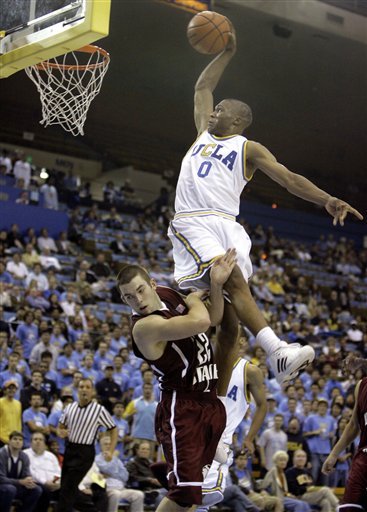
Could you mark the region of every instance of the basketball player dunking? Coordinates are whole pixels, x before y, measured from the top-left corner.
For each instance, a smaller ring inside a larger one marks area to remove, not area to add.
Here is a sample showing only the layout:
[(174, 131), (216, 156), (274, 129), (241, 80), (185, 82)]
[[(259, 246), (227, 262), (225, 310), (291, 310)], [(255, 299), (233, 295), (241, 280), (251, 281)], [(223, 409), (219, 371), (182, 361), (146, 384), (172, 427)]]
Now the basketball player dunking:
[(175, 215), (168, 232), (172, 243), (175, 268), (174, 275), (181, 288), (208, 288), (209, 278), (208, 271), (216, 258), (231, 248), (236, 248), (238, 262), (224, 287), (239, 319), (256, 337), (256, 341), (268, 354), (271, 368), (277, 380), (281, 383), (295, 378), (301, 369), (308, 365), (315, 357), (314, 348), (288, 345), (279, 339), (266, 322), (251, 294), (248, 284), (252, 271), (252, 265), (249, 257), (251, 242), (246, 232), (236, 220), (239, 210), (241, 192), (258, 169), (296, 196), (324, 207), (333, 218), (333, 223), (343, 225), (348, 212), (362, 220), (362, 215), (348, 204), (318, 188), (306, 178), (290, 171), (276, 160), (269, 150), (260, 144), (246, 139), (242, 134), (252, 121), (251, 108), (240, 100), (224, 99), (213, 108), (213, 92), (222, 74), (236, 51), (236, 41), (234, 33), (229, 39), (227, 46), (202, 72), (195, 86), (194, 114), (198, 137), (183, 159), (176, 191), (175, 206)]

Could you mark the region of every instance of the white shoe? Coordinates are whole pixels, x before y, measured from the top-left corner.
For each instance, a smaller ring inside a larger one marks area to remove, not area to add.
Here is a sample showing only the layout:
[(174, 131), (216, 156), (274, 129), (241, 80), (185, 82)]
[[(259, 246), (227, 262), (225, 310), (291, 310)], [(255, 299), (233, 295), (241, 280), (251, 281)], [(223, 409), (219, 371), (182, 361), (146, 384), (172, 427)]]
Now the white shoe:
[(315, 358), (315, 350), (310, 346), (297, 347), (290, 345), (279, 347), (276, 351), (271, 354), (269, 359), (271, 368), (278, 383), (282, 384), (294, 379), (298, 376), (299, 372), (308, 366)]

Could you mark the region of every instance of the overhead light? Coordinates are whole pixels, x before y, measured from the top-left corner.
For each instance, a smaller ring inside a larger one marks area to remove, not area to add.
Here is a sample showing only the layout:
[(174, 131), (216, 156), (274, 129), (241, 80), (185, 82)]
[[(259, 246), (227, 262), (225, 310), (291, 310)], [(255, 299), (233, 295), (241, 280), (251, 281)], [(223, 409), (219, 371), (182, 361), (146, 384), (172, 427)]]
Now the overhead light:
[(50, 176), (49, 175), (46, 168), (42, 168), (40, 174), (40, 178), (42, 179), (46, 179)]

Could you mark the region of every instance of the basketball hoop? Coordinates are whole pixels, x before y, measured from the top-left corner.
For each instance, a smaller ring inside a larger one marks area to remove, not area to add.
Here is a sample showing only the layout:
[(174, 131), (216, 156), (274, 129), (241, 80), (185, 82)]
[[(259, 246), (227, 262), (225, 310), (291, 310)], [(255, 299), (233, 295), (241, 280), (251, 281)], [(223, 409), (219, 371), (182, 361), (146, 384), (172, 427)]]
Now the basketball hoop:
[(75, 136), (84, 134), (83, 128), (91, 102), (100, 92), (102, 82), (109, 65), (110, 57), (106, 51), (93, 45), (88, 45), (80, 49), (52, 59), (37, 64), (24, 69), (28, 76), (35, 84), (40, 95), (43, 119), (39, 122), (46, 127), (53, 124), (61, 125), (63, 129), (70, 132)]

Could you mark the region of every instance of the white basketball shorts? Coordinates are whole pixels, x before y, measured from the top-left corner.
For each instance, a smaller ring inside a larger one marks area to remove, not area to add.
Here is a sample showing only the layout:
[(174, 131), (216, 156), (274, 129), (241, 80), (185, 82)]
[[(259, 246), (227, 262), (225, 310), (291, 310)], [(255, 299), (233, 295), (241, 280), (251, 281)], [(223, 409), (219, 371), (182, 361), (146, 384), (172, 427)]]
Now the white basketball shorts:
[(209, 288), (209, 276), (207, 272), (217, 257), (223, 255), (228, 249), (235, 248), (237, 252), (237, 263), (241, 270), (246, 281), (252, 276), (252, 264), (250, 258), (251, 240), (244, 228), (235, 221), (216, 213), (203, 214), (188, 216), (181, 214), (172, 221), (168, 231), (168, 235), (173, 245), (174, 271), (174, 278), (182, 289), (188, 288), (205, 289)]

